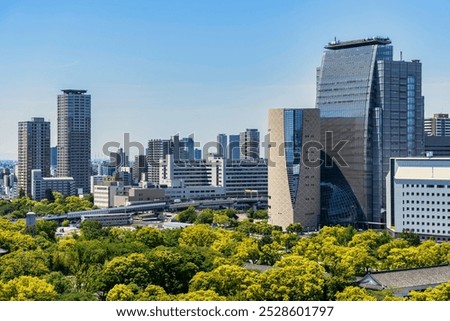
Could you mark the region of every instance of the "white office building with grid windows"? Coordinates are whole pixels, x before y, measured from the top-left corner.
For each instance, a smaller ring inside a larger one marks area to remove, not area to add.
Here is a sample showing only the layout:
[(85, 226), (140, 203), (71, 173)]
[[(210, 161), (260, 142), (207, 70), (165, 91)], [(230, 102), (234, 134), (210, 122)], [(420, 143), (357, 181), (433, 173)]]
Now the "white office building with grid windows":
[(446, 241), (450, 241), (450, 158), (442, 158), (425, 157), (421, 158), (392, 158), (390, 161), (390, 171), (387, 176), (386, 182), (387, 198), (387, 228), (396, 234), (403, 232), (412, 232), (418, 234), (422, 240), (426, 239), (433, 238), (438, 242)]

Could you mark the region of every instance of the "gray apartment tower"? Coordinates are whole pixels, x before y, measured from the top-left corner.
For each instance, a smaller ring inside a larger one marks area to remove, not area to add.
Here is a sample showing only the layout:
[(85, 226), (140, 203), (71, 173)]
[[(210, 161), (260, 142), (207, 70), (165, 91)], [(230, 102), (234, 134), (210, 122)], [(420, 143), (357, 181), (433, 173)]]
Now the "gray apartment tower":
[(26, 195), (31, 195), (31, 174), (33, 169), (40, 169), (44, 177), (50, 176), (50, 122), (45, 121), (44, 118), (33, 117), (31, 121), (23, 121), (18, 123), (18, 189), (23, 191)]
[(79, 90), (67, 89), (61, 91), (64, 93), (58, 96), (58, 109), (57, 120), (58, 124), (57, 143), (58, 150), (57, 153), (57, 171), (59, 177), (73, 177), (75, 181), (76, 189), (82, 188), (84, 193), (90, 193), (91, 155), (91, 96), (86, 94), (87, 90)]
[(260, 143), (260, 132), (256, 129), (246, 129), (246, 131), (240, 133), (239, 147), (240, 153), (240, 159), (247, 160), (258, 160), (259, 158), (260, 151), (259, 147)]
[(280, 226), (284, 229), (291, 223), (301, 223), (305, 230), (313, 231), (318, 228), (320, 221), (320, 148), (316, 145), (320, 138), (320, 113), (318, 108), (298, 108), (294, 109), (270, 109), (268, 116), (269, 152), (268, 165), (268, 187), (269, 223)]
[(425, 135), (430, 136), (450, 136), (450, 119), (448, 114), (444, 114), (440, 113), (438, 114), (434, 114), (432, 118), (428, 118), (424, 120), (424, 127)]
[(164, 139), (166, 140), (160, 139), (152, 139), (148, 141), (148, 146), (146, 156), (148, 167), (148, 181), (153, 184), (158, 185), (159, 184), (160, 170), (160, 162), (165, 159), (166, 155), (171, 154), (173, 149), (172, 146), (173, 145), (172, 140)]
[(322, 219), (329, 224), (348, 224), (360, 222), (365, 223), (369, 222), (380, 223), (384, 221), (385, 198), (385, 179), (389, 169), (389, 157), (421, 156), (424, 146), (424, 99), (422, 95), (421, 64), (418, 59), (410, 62), (393, 60), (393, 49), (389, 38), (376, 37), (344, 42), (335, 41), (328, 44), (324, 53), (321, 66), (317, 70), (317, 90), (316, 105), (321, 111), (321, 139), (324, 144), (327, 138), (328, 146), (334, 146), (340, 142), (346, 145), (338, 152), (342, 158), (338, 163), (332, 149), (325, 151), (324, 158), (325, 162), (321, 172), (321, 197)]

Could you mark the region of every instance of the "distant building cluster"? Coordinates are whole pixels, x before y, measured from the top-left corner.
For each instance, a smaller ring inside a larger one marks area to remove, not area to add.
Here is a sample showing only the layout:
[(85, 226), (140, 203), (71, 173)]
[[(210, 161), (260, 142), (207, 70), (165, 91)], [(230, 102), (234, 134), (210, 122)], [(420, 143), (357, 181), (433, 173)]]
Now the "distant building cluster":
[(450, 178), (450, 121), (448, 114), (434, 114), (432, 118), (425, 118), (422, 90), (422, 63), (418, 60), (393, 60), (393, 47), (389, 38), (376, 37), (349, 41), (335, 41), (326, 45), (321, 64), (317, 69), (316, 105), (302, 108), (277, 108), (268, 110), (268, 134), (262, 143), (258, 129), (250, 128), (235, 134), (218, 133), (216, 141), (199, 147), (192, 134), (188, 137), (152, 138), (132, 160), (126, 149), (117, 148), (109, 153), (109, 159), (93, 165), (91, 161), (91, 96), (84, 90), (63, 90), (57, 102), (57, 147), (50, 147), (50, 123), (39, 116), (18, 123), (18, 164), (4, 164), (0, 176), (0, 194), (10, 197), (28, 195), (39, 201), (54, 190), (66, 195), (93, 193), (96, 207), (105, 208), (133, 206), (155, 202), (175, 203), (203, 200), (247, 200), (256, 207), (268, 209), (270, 223), (286, 229), (290, 224), (299, 223), (309, 232), (326, 225), (350, 225), (360, 228), (387, 228), (394, 234), (405, 232), (418, 233), (423, 239), (432, 237), (441, 242), (450, 238), (449, 208)]
[[(95, 205), (102, 208), (165, 200), (170, 202), (177, 201), (235, 198), (243, 199), (248, 198), (263, 200), (261, 206), (267, 203), (268, 173), (267, 161), (259, 155), (260, 135), (259, 131), (255, 129), (248, 129), (238, 135), (231, 135), (231, 145), (226, 134), (219, 134), (216, 142), (204, 147), (203, 157), (196, 156), (193, 136), (180, 139), (177, 134), (169, 139), (149, 139), (145, 155), (136, 155), (134, 164), (130, 167), (129, 158), (122, 148), (110, 153), (110, 161), (99, 164), (98, 169), (100, 174), (91, 177), (91, 187), (94, 195)], [(142, 195), (141, 199), (135, 196)]]
[[(58, 95), (57, 112), (57, 137), (58, 143), (57, 147), (50, 147), (51, 130), (49, 122), (40, 117), (34, 117), (29, 121), (21, 121), (18, 125), (18, 162), (16, 167), (17, 175), (17, 186), (14, 190), (14, 197), (22, 195), (31, 197), (36, 200), (40, 200), (45, 197), (47, 193), (59, 192), (65, 195), (76, 195), (90, 192), (91, 158), (91, 96), (86, 94), (87, 90), (76, 90), (69, 89), (63, 90), (63, 94)], [(9, 195), (5, 189), (5, 195)]]

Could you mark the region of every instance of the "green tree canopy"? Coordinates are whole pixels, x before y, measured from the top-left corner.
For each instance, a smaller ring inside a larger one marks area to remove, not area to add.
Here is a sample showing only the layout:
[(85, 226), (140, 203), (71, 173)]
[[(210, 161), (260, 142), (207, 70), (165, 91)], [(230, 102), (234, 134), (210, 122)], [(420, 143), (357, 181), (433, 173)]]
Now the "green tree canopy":
[(0, 257), (0, 278), (5, 281), (13, 279), (20, 276), (41, 276), (50, 272), (49, 263), (49, 254), (40, 249), (28, 251), (21, 250), (12, 252), (4, 256)]
[(108, 293), (106, 299), (108, 301), (132, 301), (135, 299), (135, 295), (130, 287), (126, 285), (122, 284), (116, 284)]
[(208, 290), (212, 290), (220, 296), (229, 297), (237, 297), (251, 285), (255, 282), (258, 272), (248, 270), (242, 267), (229, 265), (223, 265), (210, 272), (198, 272), (192, 279), (190, 285), (190, 291)]
[(137, 300), (142, 301), (170, 301), (171, 299), (170, 295), (168, 295), (164, 289), (160, 286), (149, 284), (143, 291), (138, 294)]
[(52, 285), (43, 280), (36, 277), (28, 276), (21, 276), (11, 280), (6, 283), (2, 286), (0, 286), (0, 300), (13, 301), (48, 301), (57, 299), (57, 294)]
[(149, 272), (151, 268), (148, 258), (143, 254), (131, 254), (124, 257), (116, 257), (105, 264), (102, 276), (103, 283), (105, 286), (105, 291), (109, 291), (111, 289), (117, 284), (123, 284), (127, 285), (133, 283), (143, 288), (149, 283), (151, 282), (150, 274)]
[(80, 227), (82, 234), (83, 238), (87, 240), (92, 240), (97, 239), (108, 236), (108, 230), (105, 228), (103, 228), (102, 224), (96, 221), (86, 220), (81, 223)]
[(176, 219), (180, 222), (189, 223), (193, 223), (196, 221), (197, 217), (197, 213), (194, 207), (192, 206), (189, 207), (189, 208), (185, 210), (178, 213), (176, 217)]
[(176, 301), (226, 301), (227, 298), (223, 296), (218, 295), (217, 293), (211, 290), (201, 290), (197, 291), (193, 291), (188, 293), (178, 294), (175, 298)]
[(141, 242), (145, 244), (147, 247), (152, 248), (156, 247), (163, 244), (163, 236), (161, 232), (155, 228), (151, 227), (144, 227), (139, 229), (136, 233), (136, 239)]
[(376, 301), (376, 298), (372, 296), (368, 293), (366, 289), (363, 289), (359, 287), (351, 286), (350, 287), (346, 287), (343, 291), (336, 294), (336, 300), (339, 301)]
[(287, 226), (286, 231), (289, 233), (301, 234), (303, 230), (303, 226), (299, 223), (292, 223)]
[(183, 246), (190, 246), (207, 247), (211, 246), (218, 237), (215, 230), (211, 227), (203, 224), (188, 226), (181, 231), (179, 239), (179, 244)]

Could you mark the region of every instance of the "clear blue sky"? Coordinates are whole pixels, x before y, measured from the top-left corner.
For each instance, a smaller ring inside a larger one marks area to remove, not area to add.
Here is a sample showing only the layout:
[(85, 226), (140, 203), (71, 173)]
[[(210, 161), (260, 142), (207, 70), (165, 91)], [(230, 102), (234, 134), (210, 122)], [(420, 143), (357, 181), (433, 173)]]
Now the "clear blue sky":
[(52, 122), (52, 144), (56, 145), (56, 96), (62, 88), (87, 89), (92, 96), (92, 157), (101, 157), (102, 145), (108, 141), (122, 141), (123, 133), (130, 133), (132, 139), (145, 144), (149, 138), (166, 138), (178, 132), (184, 137), (192, 133), (203, 143), (214, 138), (220, 132), (231, 134), (250, 128), (258, 128), (265, 133), (267, 109), (275, 107), (306, 107), (315, 105), (315, 68), (320, 65), (324, 45), (335, 37), (343, 41), (379, 35), (392, 38), (396, 60), (402, 50), (404, 60), (419, 59), (423, 62), (423, 89), (426, 116), (436, 112), (450, 112), (450, 42), (448, 36), (450, 28), (450, 1), (386, 1), (264, 0), (216, 1), (166, 0), (100, 1), (0, 0), (0, 99), (1, 119), (0, 159), (15, 159), (17, 155), (17, 122), (39, 115)]

